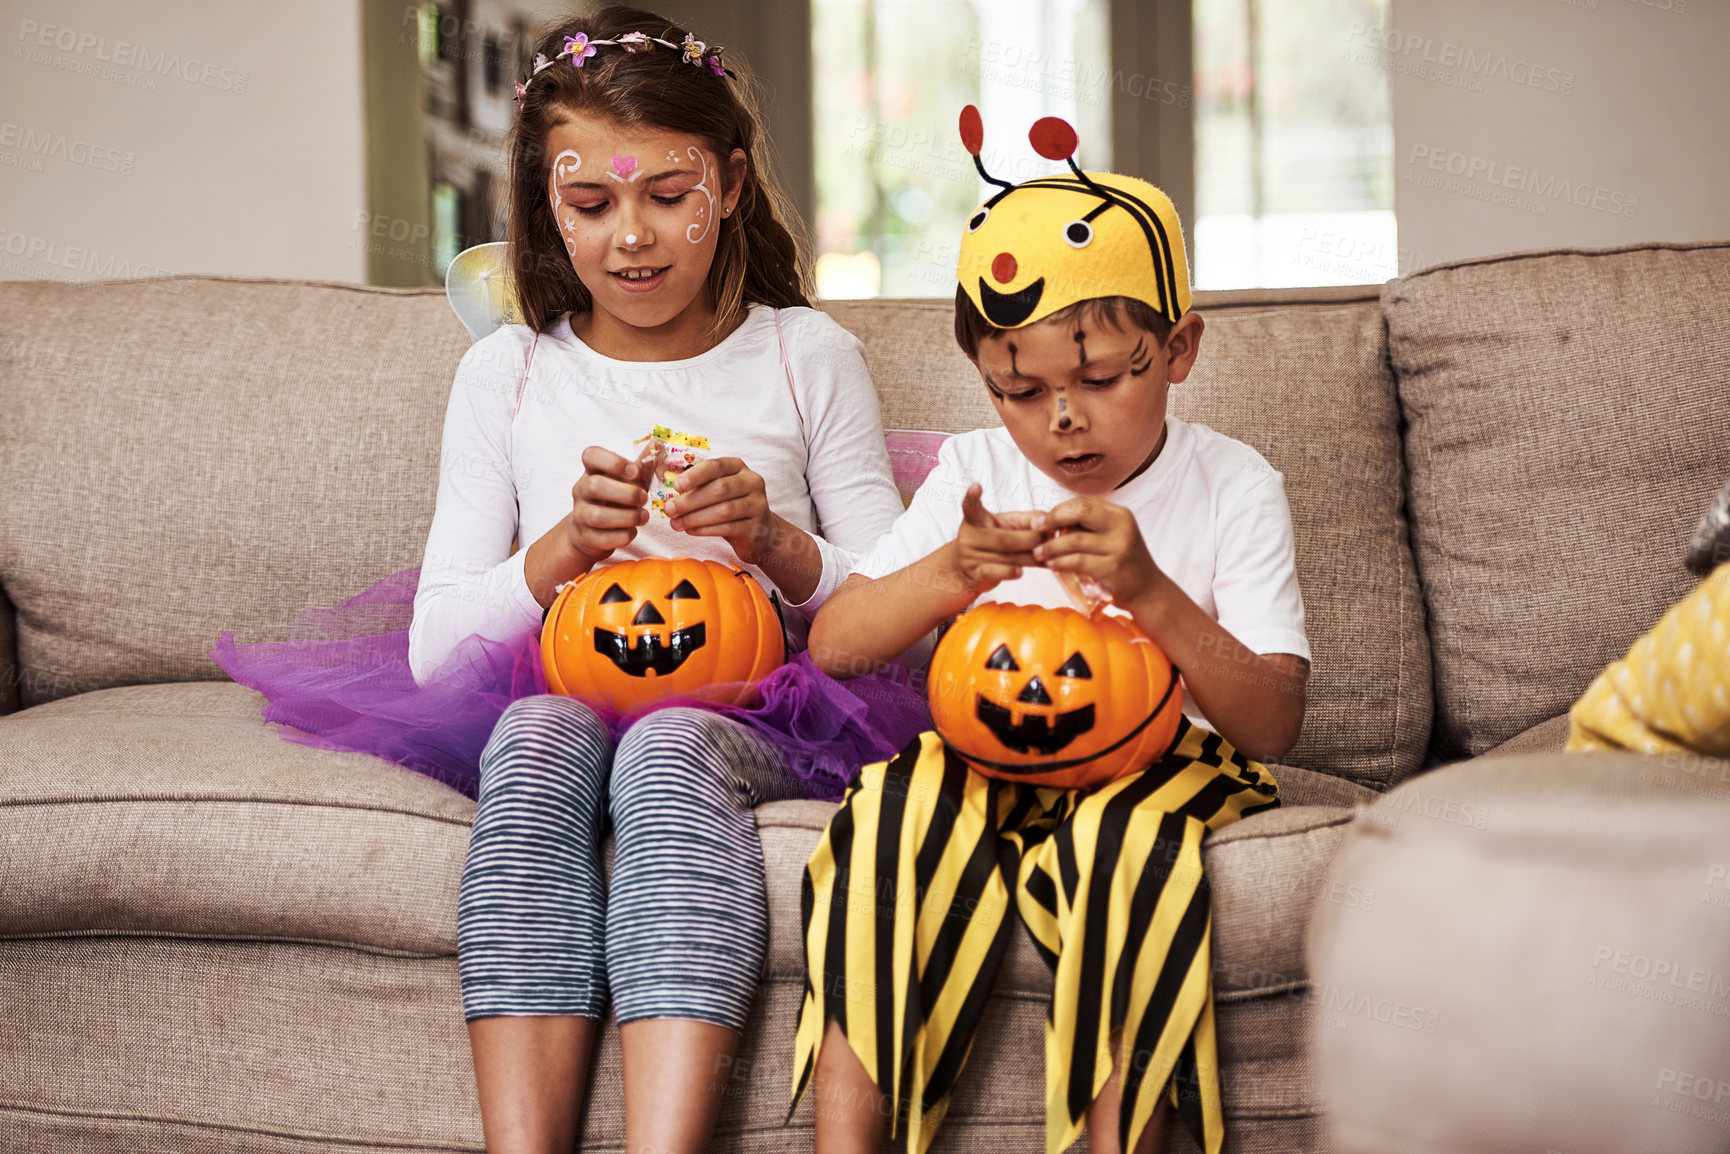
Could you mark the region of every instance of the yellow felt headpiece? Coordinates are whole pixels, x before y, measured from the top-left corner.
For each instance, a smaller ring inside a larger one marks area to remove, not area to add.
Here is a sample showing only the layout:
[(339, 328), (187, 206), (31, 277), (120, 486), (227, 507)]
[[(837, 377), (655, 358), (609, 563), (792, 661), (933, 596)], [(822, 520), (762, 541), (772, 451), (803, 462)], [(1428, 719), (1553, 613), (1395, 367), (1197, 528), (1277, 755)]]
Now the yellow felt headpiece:
[(971, 214), (960, 247), (957, 274), (960, 285), (984, 317), (997, 328), (1016, 328), (1037, 322), (1054, 312), (1084, 300), (1115, 296), (1140, 300), (1174, 323), (1191, 307), (1191, 291), (1181, 227), (1175, 208), (1166, 193), (1145, 181), (1113, 173), (1083, 172), (1073, 158), (1077, 137), (1072, 127), (1057, 117), (1038, 120), (1028, 134), (1034, 149), (1048, 159), (1069, 161), (1071, 174), (1038, 178), (1014, 185), (989, 176), (979, 158), (983, 135), (978, 109), (969, 104), (960, 115), (961, 136), (983, 178), (1002, 189)]

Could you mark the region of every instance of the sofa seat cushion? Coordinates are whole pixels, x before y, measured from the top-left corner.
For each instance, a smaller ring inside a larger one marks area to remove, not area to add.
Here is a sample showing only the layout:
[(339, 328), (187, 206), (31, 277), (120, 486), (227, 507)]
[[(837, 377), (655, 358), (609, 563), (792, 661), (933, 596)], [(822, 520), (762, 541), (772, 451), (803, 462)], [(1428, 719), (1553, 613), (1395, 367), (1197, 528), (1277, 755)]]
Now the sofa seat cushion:
[[(456, 901), (475, 803), (438, 782), (371, 756), (310, 748), (282, 738), (283, 728), (260, 720), (261, 694), (232, 683), (187, 683), (121, 687), (78, 695), (0, 718), (0, 821), (14, 866), (14, 884), (0, 889), (0, 934), (132, 932), (309, 941), (418, 954), (454, 954)], [(1254, 975), (1279, 974), (1278, 986), (1300, 975), (1301, 923), (1284, 915), (1293, 901), (1309, 901), (1350, 810), (1334, 805), (1298, 805), (1265, 812), (1209, 836), (1205, 851), (1216, 901), (1215, 933), (1224, 965), (1221, 990), (1253, 990), (1267, 984)], [(768, 803), (756, 811), (766, 862), (772, 913), (771, 970), (781, 974), (803, 973), (798, 896), (803, 867), (835, 805), (814, 800)], [(1051, 981), (1025, 934), (1017, 934), (1003, 976), (1008, 988), (1045, 996)], [(1318, 790), (1345, 804), (1374, 795), (1347, 782), (1286, 768), (1300, 795)]]
[[(474, 803), (440, 784), (372, 757), (294, 745), (259, 718), (260, 695), (229, 682), (118, 687), (59, 700), (0, 720), (0, 833), (13, 883), (0, 892), (0, 952), (16, 963), (16, 982), (53, 993), (53, 1032), (64, 1037), (56, 1079), (20, 1090), (14, 1122), (66, 1139), (129, 1118), (141, 1150), (179, 1148), (212, 1128), (249, 1127), (290, 1140), (467, 1144), (477, 1141), (455, 963), (455, 907)], [(1225, 1107), (1233, 1151), (1317, 1150), (1317, 1106), (1302, 1040), (1307, 988), (1301, 948), (1308, 912), (1318, 900), (1348, 900), (1323, 889), (1329, 859), (1353, 817), (1343, 805), (1287, 805), (1211, 834), (1203, 850), (1214, 894), (1215, 971)], [(806, 1101), (787, 1136), (777, 1131), (790, 1078), (792, 1027), (804, 984), (799, 901), (801, 871), (835, 805), (787, 800), (755, 811), (766, 864), (772, 930), (767, 976), (721, 1121), (722, 1148), (807, 1148), (813, 1103)], [(1043, 1064), (1035, 1060), (1052, 982), (1025, 933), (1017, 929), (950, 1118), (990, 1124), (978, 1134), (956, 1124), (951, 1148), (968, 1150), (994, 1136), (1037, 1145), (1042, 1129)], [(239, 1097), (191, 1089), (170, 1102), (126, 1069), (209, 1068), (211, 1046), (235, 1061), (233, 1084), (262, 1087)], [(1282, 766), (1286, 797), (1354, 802), (1374, 795), (1344, 781)], [(279, 1071), (257, 1060), (285, 1030), (340, 1059)], [(601, 1149), (617, 1138), (616, 1092), (599, 1092), (586, 1131)], [(609, 1023), (596, 1063), (596, 1086), (618, 1087), (617, 1032)], [(419, 1054), (433, 1090), (403, 1094), (396, 1067), (403, 1053)], [(322, 1108), (360, 1085), (381, 1105), (361, 1115)], [(381, 1022), (376, 1052), (345, 1040), (356, 1016)], [(187, 975), (213, 973), (226, 1001)], [(267, 1000), (237, 995), (263, 984), (277, 992)], [(339, 1006), (325, 996), (332, 981), (348, 992)]]
[(1569, 708), (1598, 674), (1695, 584), (1681, 563), (1697, 520), (1730, 473), (1730, 423), (1723, 418), (1730, 387), (1730, 242), (1512, 254), (1440, 265), (1391, 281), (1383, 289), (1389, 346), (1405, 417), (1410, 517), (1435, 656), (1437, 753), (1443, 760), (1478, 755)]
[(154, 933), (332, 943), (362, 949), (422, 955), (453, 953), (457, 894), (474, 805), (466, 797), (428, 778), (368, 755), (313, 749), (285, 740), (259, 718), (261, 695), (228, 681), (120, 687), (83, 694), (0, 718), (0, 846), (6, 851), (8, 884), (0, 888), (0, 935)]
[[(482, 1151), (482, 1135), (456, 959), (386, 956), (318, 945), (151, 937), (95, 937), (0, 940), (0, 1006), (31, 1008), (0, 1025), (0, 1065), (9, 1071), (0, 1111), (7, 1149), (148, 1154), (272, 1154)], [(1310, 1154), (1324, 1149), (1302, 1041), (1302, 1000), (1281, 997), (1226, 1002), (1217, 1009), (1229, 1154)], [(936, 1150), (951, 1154), (1043, 1149), (1043, 998), (1001, 995), (991, 999)], [(811, 1092), (784, 1128), (802, 981), (782, 977), (762, 984), (737, 1057), (716, 1071), (726, 1089), (712, 1150), (719, 1154), (809, 1154), (816, 1103)], [(622, 1151), (622, 1064), (617, 1027), (609, 1019), (599, 1037), (580, 1146), (583, 1151)], [(1179, 1154), (1195, 1149), (1175, 1120), (1168, 1129), (1167, 1150)]]
[(1538, 753), (1559, 753), (1565, 750), (1570, 731), (1571, 718), (1567, 712), (1540, 723), (1500, 744), (1482, 755), (1486, 757), (1499, 757)]

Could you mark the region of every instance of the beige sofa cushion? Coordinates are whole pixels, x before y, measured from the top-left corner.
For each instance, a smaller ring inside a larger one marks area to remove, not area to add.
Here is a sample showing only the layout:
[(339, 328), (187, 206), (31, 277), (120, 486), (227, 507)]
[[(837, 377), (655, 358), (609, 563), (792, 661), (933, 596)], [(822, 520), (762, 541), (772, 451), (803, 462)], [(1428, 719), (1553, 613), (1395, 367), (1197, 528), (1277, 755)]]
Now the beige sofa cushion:
[(1409, 430), (1405, 439), (1411, 519), (1435, 655), (1438, 753), (1445, 757), (1478, 754), (1567, 709), (1597, 674), (1694, 584), (1681, 562), (1697, 519), (1730, 472), (1730, 325), (1730, 243), (1522, 253), (1442, 265), (1390, 282), (1383, 290), (1390, 349)]
[(14, 335), (0, 349), (0, 490), (0, 579), (16, 606), (25, 706), (112, 685), (224, 677), (203, 651), (230, 627), (244, 640), (281, 640), (295, 611), (341, 602), (390, 572), (420, 564), (436, 495), (439, 446), (454, 368), (469, 340), (440, 292), (191, 277), (96, 284), (0, 283), (0, 330)]
[[(1283, 474), (1292, 511), (1313, 667), (1304, 737), (1285, 760), (1378, 786), (1400, 780), (1421, 766), (1431, 725), (1431, 664), (1422, 606), (1404, 523), (1401, 454), (1394, 383), (1385, 361), (1384, 325), (1375, 289), (1348, 288), (1196, 294), (1196, 307), (1208, 321), (1200, 358), (1189, 380), (1171, 390), (1171, 410), (1255, 446)], [(827, 310), (863, 339), (888, 426), (953, 431), (1000, 423), (974, 370), (954, 345), (950, 302), (828, 302)]]
[[(436, 782), (369, 756), (310, 749), (285, 741), (258, 717), (259, 694), (231, 683), (195, 682), (113, 688), (52, 702), (0, 721), (0, 841), (14, 864), (0, 898), (0, 1003), (28, 988), (47, 1009), (23, 1032), (0, 1028), (0, 1065), (27, 1071), (0, 1103), (0, 1124), (63, 1145), (123, 1126), (135, 1150), (220, 1149), (235, 1126), (282, 1142), (466, 1144), (478, 1140), (455, 961), (455, 908), (474, 803)], [(1333, 805), (1295, 805), (1254, 816), (1209, 837), (1204, 853), (1214, 898), (1215, 976), (1230, 1148), (1260, 1154), (1318, 1149), (1316, 1104), (1301, 1032), (1307, 1009), (1302, 931), (1353, 810)], [(762, 1004), (734, 1069), (718, 1149), (807, 1150), (813, 1103), (807, 1100), (790, 1132), (778, 1129), (790, 1076), (792, 1032), (804, 980), (799, 901), (801, 871), (834, 805), (795, 800), (756, 810), (768, 876), (771, 940)], [(995, 1149), (1005, 1140), (1036, 1147), (1042, 1132), (1040, 1040), (1051, 979), (1024, 932), (1016, 931), (951, 1116), (950, 1150)], [(609, 1025), (601, 1048), (586, 1135), (597, 1148), (611, 1148), (619, 1136), (617, 1036)], [(1362, 802), (1374, 795), (1332, 776), (1285, 768), (1288, 798)], [(43, 1031), (62, 1040), (52, 1062), (43, 1062), (34, 1040)], [(219, 1054), (224, 1078), (207, 1076)]]
[(1611, 754), (1550, 754), (1475, 760), (1423, 775), (1359, 812), (1334, 860), (1326, 892), (1374, 893), (1370, 907), (1319, 902), (1311, 919), (1309, 958), (1317, 991), (1310, 1033), (1318, 1089), (1326, 1101), (1333, 1148), (1341, 1154), (1454, 1154), (1548, 1150), (1608, 1154), (1637, 1150), (1724, 1151), (1730, 1071), (1725, 1022), (1730, 1015), (1730, 762)]

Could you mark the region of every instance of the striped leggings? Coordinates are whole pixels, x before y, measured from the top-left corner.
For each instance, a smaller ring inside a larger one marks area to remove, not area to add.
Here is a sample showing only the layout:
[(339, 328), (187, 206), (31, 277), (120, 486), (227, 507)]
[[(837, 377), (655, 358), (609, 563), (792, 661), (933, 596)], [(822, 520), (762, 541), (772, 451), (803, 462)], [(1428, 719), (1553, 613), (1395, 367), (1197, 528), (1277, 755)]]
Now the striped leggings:
[[(458, 902), (458, 956), (466, 1020), (498, 1015), (603, 1015), (610, 992), (617, 1022), (659, 1017), (692, 1018), (742, 1030), (767, 954), (768, 920), (763, 857), (752, 809), (763, 802), (801, 795), (780, 749), (738, 722), (699, 709), (667, 708), (640, 719), (614, 748), (606, 726), (591, 709), (571, 697), (543, 695), (516, 700), (506, 709), (481, 755), (478, 805)], [(615, 838), (610, 894), (604, 883), (601, 846), (609, 822)]]

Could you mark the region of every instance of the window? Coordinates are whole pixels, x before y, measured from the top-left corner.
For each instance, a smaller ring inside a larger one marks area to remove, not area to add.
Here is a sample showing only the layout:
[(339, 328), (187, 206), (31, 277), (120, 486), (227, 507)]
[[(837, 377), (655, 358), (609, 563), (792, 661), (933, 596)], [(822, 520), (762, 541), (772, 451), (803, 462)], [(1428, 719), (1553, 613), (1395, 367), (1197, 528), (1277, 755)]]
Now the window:
[(1192, 274), (1198, 288), (1216, 288), (1377, 283), (1400, 273), (1393, 209), (1393, 147), (1386, 58), (1363, 49), (1363, 30), (1387, 26), (1388, 0), (1307, 0), (1303, 3), (1264, 3), (1260, 0), (1194, 0), (1194, 61), (1196, 80), (1196, 212)]
[(1080, 138), (1077, 161), (1088, 168), (1109, 168), (1111, 76), (1108, 61), (1106, 0), (812, 0), (818, 246), (817, 291), (821, 297), (953, 296), (960, 223), (988, 192), (958, 138), (957, 115), (966, 103), (978, 104), (986, 127), (983, 160), (994, 176), (1017, 181), (1067, 168), (1034, 155), (1026, 131), (1042, 115), (1059, 115), (1076, 125)]

